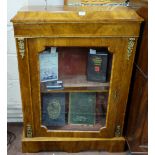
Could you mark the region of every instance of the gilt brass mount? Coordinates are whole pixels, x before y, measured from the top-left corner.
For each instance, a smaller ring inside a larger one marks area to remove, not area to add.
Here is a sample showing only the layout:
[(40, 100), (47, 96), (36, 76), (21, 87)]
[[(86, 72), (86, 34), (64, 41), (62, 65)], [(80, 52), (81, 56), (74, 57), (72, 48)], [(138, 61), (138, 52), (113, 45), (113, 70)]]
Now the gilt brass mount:
[(135, 40), (137, 39), (133, 38), (129, 38), (128, 42), (127, 55), (127, 60), (129, 60), (131, 55), (132, 54), (135, 43)]
[(120, 125), (117, 125), (116, 128), (115, 133), (115, 137), (120, 137), (121, 135), (121, 129)]
[(31, 138), (32, 136), (32, 125), (28, 124), (26, 127), (26, 137)]
[(24, 58), (25, 50), (25, 42), (24, 38), (17, 38), (17, 42), (20, 55), (21, 55), (22, 59)]

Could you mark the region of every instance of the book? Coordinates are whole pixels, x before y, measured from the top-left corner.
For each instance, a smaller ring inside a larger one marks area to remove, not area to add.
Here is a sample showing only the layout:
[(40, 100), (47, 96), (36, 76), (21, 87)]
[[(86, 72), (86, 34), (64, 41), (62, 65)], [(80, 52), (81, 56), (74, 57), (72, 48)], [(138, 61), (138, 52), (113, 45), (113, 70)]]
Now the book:
[(95, 114), (96, 98), (96, 93), (77, 93), (72, 92), (74, 93), (70, 93), (69, 100), (69, 124), (73, 124), (86, 125), (94, 125), (95, 123)]
[(59, 80), (60, 81), (50, 81), (46, 82), (46, 88), (51, 90), (52, 89), (56, 90), (59, 89), (64, 89), (63, 84), (63, 82)]
[(106, 82), (107, 78), (107, 73), (108, 57), (108, 52), (104, 51), (98, 51), (91, 49), (90, 50), (90, 51), (88, 55), (88, 59), (87, 72), (87, 80), (90, 81), (102, 82)]
[(58, 52), (57, 52), (55, 47), (52, 47), (39, 54), (40, 68), (40, 78), (41, 82), (53, 81), (58, 80)]
[(63, 93), (51, 93), (49, 94), (43, 94), (42, 99), (42, 124), (46, 126), (64, 126), (65, 124), (65, 94)]

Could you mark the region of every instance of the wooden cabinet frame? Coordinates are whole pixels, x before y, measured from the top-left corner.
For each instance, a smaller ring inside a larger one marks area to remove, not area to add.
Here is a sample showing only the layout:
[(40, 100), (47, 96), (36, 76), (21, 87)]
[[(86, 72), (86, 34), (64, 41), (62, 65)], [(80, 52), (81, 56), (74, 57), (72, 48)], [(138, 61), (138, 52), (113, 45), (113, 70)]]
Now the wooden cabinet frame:
[[(122, 133), (123, 133), (124, 118), (126, 109), (126, 104), (128, 96), (129, 87), (133, 64), (140, 23), (143, 20), (139, 17), (138, 21), (116, 23), (112, 22), (103, 23), (101, 22), (93, 24), (76, 22), (60, 23), (31, 24), (19, 23), (14, 19), (14, 25), (17, 47), (18, 61), (20, 80), (23, 109), (24, 123), (24, 131), (22, 143), (23, 152), (34, 152), (48, 150), (58, 150), (70, 152), (76, 152), (86, 150), (102, 150), (104, 149), (108, 151), (124, 151), (125, 141)], [(73, 131), (49, 130), (45, 127), (41, 125), (41, 112), (39, 68), (39, 53), (44, 50), (46, 46), (67, 47), (107, 47), (109, 52), (113, 55), (108, 103), (108, 108), (106, 118), (106, 125), (98, 131)], [(56, 28), (53, 24), (57, 24)], [(67, 27), (63, 32), (63, 28)], [(76, 146), (80, 144), (78, 148)]]

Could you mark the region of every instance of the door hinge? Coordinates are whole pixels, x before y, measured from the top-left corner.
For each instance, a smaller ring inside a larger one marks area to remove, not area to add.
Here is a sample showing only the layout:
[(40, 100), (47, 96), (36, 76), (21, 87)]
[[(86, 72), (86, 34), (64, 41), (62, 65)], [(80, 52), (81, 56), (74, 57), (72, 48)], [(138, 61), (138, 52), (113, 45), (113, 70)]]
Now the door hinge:
[(121, 126), (119, 125), (117, 125), (115, 131), (115, 137), (120, 137), (121, 135)]

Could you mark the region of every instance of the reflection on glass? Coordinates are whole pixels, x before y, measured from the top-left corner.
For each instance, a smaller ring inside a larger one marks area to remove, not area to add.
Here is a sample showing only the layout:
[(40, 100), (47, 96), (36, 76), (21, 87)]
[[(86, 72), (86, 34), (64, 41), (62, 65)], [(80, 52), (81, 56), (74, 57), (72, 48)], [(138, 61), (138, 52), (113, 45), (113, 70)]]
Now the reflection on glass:
[(50, 129), (74, 130), (91, 130), (93, 131), (98, 130), (105, 125), (105, 121), (107, 108), (107, 100), (108, 98), (107, 93), (85, 93), (75, 92), (73, 93), (50, 93), (42, 94), (42, 124), (46, 126)]
[[(89, 65), (90, 51), (92, 52), (92, 49), (86, 48), (60, 47), (62, 48), (49, 47), (39, 54), (40, 73), (41, 107), (41, 121), (42, 125), (46, 126), (50, 130), (66, 130), (93, 131), (97, 131), (101, 128), (105, 126), (107, 109), (108, 98), (109, 86), (110, 72), (106, 73), (110, 65), (106, 63), (112, 61), (109, 59), (107, 60), (108, 56), (106, 49), (103, 53), (99, 53), (99, 55), (95, 55), (95, 67), (95, 72), (99, 72), (100, 76), (104, 76), (109, 75), (105, 78), (108, 80), (101, 81), (91, 80), (91, 77), (88, 78), (88, 69)], [(102, 61), (104, 62), (105, 66), (102, 66)], [(90, 56), (92, 57), (94, 61), (94, 55)], [(90, 54), (94, 54), (95, 49), (94, 51)], [(100, 48), (99, 51), (103, 51)], [(92, 68), (93, 70), (93, 63)], [(90, 73), (93, 74), (93, 72)]]

